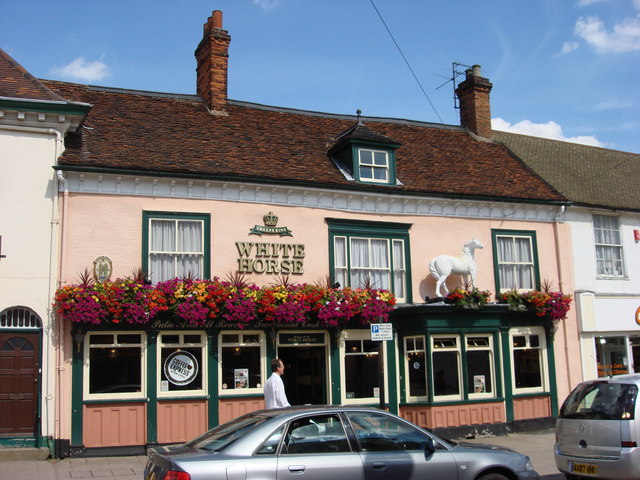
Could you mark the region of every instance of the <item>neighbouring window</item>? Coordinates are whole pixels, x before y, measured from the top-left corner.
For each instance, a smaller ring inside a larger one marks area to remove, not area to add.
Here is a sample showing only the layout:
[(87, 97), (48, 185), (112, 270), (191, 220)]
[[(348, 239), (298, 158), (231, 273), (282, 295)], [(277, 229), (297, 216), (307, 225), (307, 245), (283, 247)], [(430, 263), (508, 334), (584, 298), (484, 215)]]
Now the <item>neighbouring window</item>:
[(206, 334), (197, 332), (164, 332), (159, 335), (158, 345), (159, 349), (158, 364), (158, 370), (160, 377), (158, 397), (205, 394), (207, 373), (206, 366)]
[(390, 174), (389, 153), (383, 150), (376, 150), (360, 148), (358, 151), (359, 162), (358, 166), (359, 172), (359, 180), (367, 182), (389, 183)]
[(220, 337), (221, 379), (221, 387), (222, 393), (261, 393), (264, 382), (264, 372), (261, 359), (265, 356), (265, 340), (263, 332), (221, 332)]
[(344, 353), (343, 357), (344, 377), (344, 396), (347, 401), (379, 398), (379, 349), (384, 347), (384, 342), (376, 342), (366, 339), (371, 334), (367, 331), (366, 333), (352, 331), (347, 333), (347, 337), (344, 342)]
[(513, 380), (515, 390), (525, 394), (528, 391), (542, 391), (545, 386), (545, 378), (546, 362), (545, 358), (546, 350), (544, 331), (542, 328), (532, 328), (530, 329), (518, 329), (512, 330), (510, 334), (513, 371)]
[(409, 247), (408, 224), (376, 224), (368, 222), (344, 221), (328, 219), (330, 227), (330, 249), (332, 253), (332, 278), (343, 287), (384, 289), (391, 291), (399, 302), (409, 302), (407, 287), (410, 283), (409, 273), (407, 267), (409, 263)]
[(461, 393), (460, 378), (460, 351), (459, 338), (456, 336), (431, 336), (433, 384), (433, 396), (438, 400), (459, 398)]
[(618, 217), (610, 215), (599, 215), (593, 214), (593, 221), (596, 252), (597, 270), (598, 276), (625, 277), (624, 257)]
[(167, 213), (143, 212), (143, 242), (144, 248), (143, 267), (149, 275), (151, 282), (155, 283), (177, 277), (192, 278), (209, 278), (209, 232), (210, 216), (206, 214), (189, 214)]
[[(633, 341), (630, 342), (625, 336), (618, 336), (614, 337), (595, 337), (595, 345), (598, 373), (598, 377), (603, 377), (612, 375), (629, 374), (629, 362), (627, 348), (628, 343), (632, 345), (632, 353), (637, 354), (637, 347), (633, 346)], [(637, 337), (634, 343), (638, 343)]]
[(108, 395), (109, 397), (128, 398), (138, 398), (144, 395), (144, 355), (146, 339), (144, 333), (131, 332), (121, 333), (100, 332), (100, 333), (87, 333), (85, 340), (86, 367), (85, 376), (86, 393), (91, 397)]
[(535, 289), (539, 281), (537, 266), (536, 238), (534, 232), (503, 231), (493, 230), (493, 234), (495, 262), (496, 286), (497, 291), (518, 290), (523, 291)]
[(492, 337), (488, 335), (468, 335), (465, 337), (466, 347), (465, 352), (467, 373), (467, 390), (470, 397), (495, 396), (494, 391), (494, 379)]
[(408, 385), (409, 392), (408, 393), (410, 397), (427, 397), (427, 380), (425, 340), (424, 336), (412, 336), (410, 337), (405, 337), (406, 369), (409, 386)]

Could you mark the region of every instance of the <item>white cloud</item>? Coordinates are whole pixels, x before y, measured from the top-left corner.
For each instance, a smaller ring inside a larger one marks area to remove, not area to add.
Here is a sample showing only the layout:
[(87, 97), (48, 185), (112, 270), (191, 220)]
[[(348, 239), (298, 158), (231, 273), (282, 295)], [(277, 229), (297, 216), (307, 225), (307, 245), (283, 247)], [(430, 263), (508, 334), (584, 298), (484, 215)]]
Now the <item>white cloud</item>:
[[(636, 51), (640, 51), (640, 16), (629, 17), (616, 24), (611, 32), (607, 31), (602, 21), (597, 17), (580, 17), (577, 21), (574, 28), (574, 33), (593, 46), (598, 53), (620, 53)], [(635, 4), (640, 3), (640, 0), (636, 0)]]
[(83, 57), (78, 57), (73, 60), (67, 65), (60, 67), (54, 67), (51, 69), (51, 73), (66, 78), (72, 78), (87, 81), (98, 81), (108, 77), (110, 73), (107, 65), (101, 61), (96, 60), (96, 61), (89, 62)]
[(258, 6), (264, 10), (269, 10), (274, 8), (280, 5), (281, 1), (279, 0), (253, 0), (253, 4)]
[(508, 122), (500, 118), (492, 118), (492, 129), (497, 130), (545, 138), (570, 142), (600, 147), (606, 146), (594, 136), (565, 137), (560, 125), (552, 121), (541, 124), (534, 123), (528, 120), (524, 120), (512, 125)]
[(578, 0), (578, 2), (577, 2), (579, 7), (583, 7), (596, 3), (604, 1), (608, 1), (606, 0)]
[(562, 55), (567, 54), (577, 49), (578, 49), (579, 45), (577, 42), (565, 42), (561, 50), (557, 55)]

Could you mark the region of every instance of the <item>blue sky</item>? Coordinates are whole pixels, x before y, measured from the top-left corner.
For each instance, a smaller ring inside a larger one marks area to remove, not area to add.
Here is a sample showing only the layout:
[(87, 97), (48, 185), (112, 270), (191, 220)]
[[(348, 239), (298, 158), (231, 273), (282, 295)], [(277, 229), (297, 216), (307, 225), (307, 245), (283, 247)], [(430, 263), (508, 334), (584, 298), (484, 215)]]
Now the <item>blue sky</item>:
[[(482, 65), (482, 74), (492, 81), (491, 105), (494, 128), (640, 153), (640, 0), (185, 0), (181, 1), (147, 0), (93, 2), (73, 0), (0, 0), (0, 46), (37, 77), (116, 87), (175, 93), (195, 94), (195, 50), (202, 36), (202, 27), (213, 10), (223, 10), (223, 27), (230, 32), (229, 97), (238, 100), (324, 112), (351, 114), (361, 108), (363, 115), (401, 118), (459, 125), (459, 112), (454, 107), (451, 79), (453, 62)], [(385, 27), (389, 28), (414, 73), (408, 67)]]

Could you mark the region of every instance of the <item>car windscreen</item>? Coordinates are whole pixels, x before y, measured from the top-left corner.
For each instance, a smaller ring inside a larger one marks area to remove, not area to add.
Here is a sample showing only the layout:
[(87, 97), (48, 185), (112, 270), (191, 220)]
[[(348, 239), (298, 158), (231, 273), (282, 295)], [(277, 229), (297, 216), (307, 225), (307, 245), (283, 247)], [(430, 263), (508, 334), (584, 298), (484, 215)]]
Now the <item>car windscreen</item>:
[(565, 401), (559, 413), (559, 418), (572, 418), (602, 420), (630, 420), (634, 418), (635, 405), (638, 389), (635, 385), (629, 384), (601, 382), (595, 382), (577, 386)]
[(245, 415), (215, 428), (192, 440), (185, 443), (185, 445), (194, 448), (215, 451), (220, 451), (235, 440), (265, 422), (270, 417), (251, 415)]

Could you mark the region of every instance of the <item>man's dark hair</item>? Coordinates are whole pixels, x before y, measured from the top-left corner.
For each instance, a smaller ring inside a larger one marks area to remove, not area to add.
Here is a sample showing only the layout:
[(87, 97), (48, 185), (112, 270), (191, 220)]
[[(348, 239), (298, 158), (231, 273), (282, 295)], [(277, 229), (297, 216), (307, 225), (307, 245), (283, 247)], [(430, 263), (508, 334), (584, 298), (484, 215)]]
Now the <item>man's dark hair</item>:
[(277, 368), (279, 367), (282, 362), (282, 360), (278, 358), (271, 360), (271, 368), (272, 372), (276, 372)]

